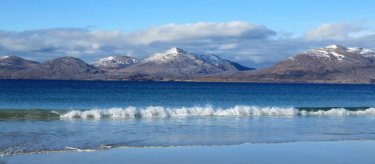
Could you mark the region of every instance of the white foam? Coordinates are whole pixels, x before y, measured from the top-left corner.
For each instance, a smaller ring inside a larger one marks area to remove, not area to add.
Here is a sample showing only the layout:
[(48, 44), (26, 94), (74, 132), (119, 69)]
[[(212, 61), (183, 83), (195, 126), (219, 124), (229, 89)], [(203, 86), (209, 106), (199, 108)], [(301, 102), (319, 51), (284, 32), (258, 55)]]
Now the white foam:
[(83, 111), (77, 110), (73, 110), (61, 115), (60, 118), (65, 119), (90, 119), (113, 118), (158, 118), (181, 117), (199, 117), (214, 116), (218, 117), (237, 116), (337, 116), (360, 115), (375, 115), (375, 108), (370, 108), (363, 110), (358, 110), (354, 111), (341, 108), (333, 108), (329, 110), (319, 110), (315, 111), (299, 110), (295, 108), (266, 107), (248, 106), (236, 106), (229, 108), (224, 109), (220, 108), (215, 109), (211, 106), (195, 107), (168, 108), (157, 106), (151, 106), (143, 108), (138, 109), (135, 107), (120, 108), (100, 109), (95, 109)]
[(341, 116), (358, 115), (375, 115), (375, 108), (370, 108), (363, 110), (357, 110), (353, 111), (342, 108), (335, 108), (328, 110), (308, 111), (303, 110), (299, 113), (302, 115), (309, 115), (314, 116), (312, 115), (319, 116)]

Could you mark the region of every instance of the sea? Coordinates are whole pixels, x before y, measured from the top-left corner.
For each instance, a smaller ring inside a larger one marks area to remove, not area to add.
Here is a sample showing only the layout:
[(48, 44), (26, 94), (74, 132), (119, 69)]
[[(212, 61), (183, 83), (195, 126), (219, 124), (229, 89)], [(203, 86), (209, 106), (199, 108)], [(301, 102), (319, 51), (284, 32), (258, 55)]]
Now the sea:
[(75, 81), (21, 80), (0, 80), (0, 156), (11, 156), (16, 155), (49, 152), (74, 151), (102, 151), (122, 147), (158, 147), (230, 145), (260, 143), (310, 142), (348, 140), (375, 140), (375, 85), (345, 84), (284, 84), (262, 83), (228, 83), (198, 82), (140, 82), (118, 81)]

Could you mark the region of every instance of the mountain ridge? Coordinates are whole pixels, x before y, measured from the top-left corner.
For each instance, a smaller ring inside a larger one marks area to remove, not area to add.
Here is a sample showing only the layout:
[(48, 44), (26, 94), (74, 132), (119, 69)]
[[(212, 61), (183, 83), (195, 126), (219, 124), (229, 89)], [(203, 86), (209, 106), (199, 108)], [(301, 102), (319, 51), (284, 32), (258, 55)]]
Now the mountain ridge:
[[(4, 57), (0, 58), (0, 79), (35, 79), (100, 80), (155, 81), (204, 81), (241, 82), (265, 82), (288, 83), (375, 83), (375, 53), (372, 49), (347, 47), (339, 45), (330, 45), (325, 47), (307, 50), (296, 54), (272, 66), (258, 70), (246, 67), (226, 59), (221, 58), (215, 55), (203, 55), (191, 53), (175, 47), (151, 55), (141, 60), (126, 56), (110, 56), (105, 58), (99, 59), (104, 66), (98, 66), (98, 62), (94, 63), (90, 65), (77, 58), (71, 57), (64, 57), (51, 60), (44, 63), (40, 63), (16, 57)], [(18, 63), (27, 63), (24, 65)], [(8, 69), (10, 68), (19, 68), (17, 69)], [(8, 63), (14, 63), (14, 65)]]
[(47, 79), (56, 80), (74, 80), (97, 79), (101, 79), (105, 78), (103, 71), (86, 63), (80, 59), (72, 57), (66, 56), (67, 57), (62, 57), (51, 60), (40, 64), (36, 67), (16, 72), (12, 75), (12, 79), (44, 79), (49, 80)]
[(127, 56), (114, 55), (102, 58), (94, 62), (90, 65), (77, 58), (67, 56), (65, 57), (57, 58), (43, 63), (39, 63), (35, 67), (7, 73), (6, 75), (0, 76), (3, 79), (37, 79), (80, 80), (164, 80), (187, 80), (196, 76), (229, 71), (237, 71), (241, 69), (252, 69), (214, 55), (198, 55), (190, 53), (178, 48), (171, 48), (165, 51), (153, 54), (142, 60)]
[(221, 72), (232, 71), (239, 71), (234, 64), (230, 61), (213, 55), (200, 55), (184, 51), (184, 50), (174, 47), (161, 52), (155, 53), (132, 65), (126, 68), (120, 69), (112, 73), (110, 76), (116, 79), (139, 80), (188, 80), (193, 78), (197, 76)]
[(97, 60), (92, 63), (92, 65), (106, 71), (112, 71), (118, 69), (127, 67), (140, 61), (136, 58), (130, 56), (114, 55), (110, 55), (112, 56), (105, 57)]
[[(344, 47), (339, 45), (331, 45), (326, 47), (309, 50), (299, 53), (270, 67), (251, 72), (236, 73), (223, 77), (217, 79), (223, 78), (232, 81), (264, 82), (274, 82), (283, 83), (287, 82), (292, 83), (368, 83), (374, 83), (375, 75), (375, 52), (369, 49)], [(214, 80), (217, 78), (209, 76), (198, 80), (204, 80), (209, 79)]]

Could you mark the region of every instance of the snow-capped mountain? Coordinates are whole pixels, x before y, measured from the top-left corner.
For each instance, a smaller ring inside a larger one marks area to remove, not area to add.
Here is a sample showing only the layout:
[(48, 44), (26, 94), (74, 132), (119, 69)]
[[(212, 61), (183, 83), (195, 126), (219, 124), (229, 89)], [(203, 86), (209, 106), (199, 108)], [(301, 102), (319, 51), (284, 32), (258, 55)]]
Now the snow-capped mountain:
[[(299, 55), (305, 55), (309, 56), (318, 60), (325, 61), (335, 60), (340, 61), (346, 61), (354, 57), (363, 57), (370, 58), (375, 57), (375, 54), (373, 50), (369, 49), (353, 47), (345, 47), (338, 45), (332, 45), (322, 48), (314, 49), (303, 52)], [(289, 59), (293, 59), (292, 60), (296, 57), (294, 56)]]
[(126, 67), (138, 62), (138, 59), (134, 58), (135, 57), (126, 56), (112, 55), (114, 56), (110, 56), (103, 58), (102, 58), (98, 60), (93, 63), (94, 66), (97, 67), (104, 69), (118, 69)]
[(199, 55), (187, 52), (181, 49), (174, 47), (175, 48), (171, 48), (163, 52), (156, 53), (147, 58), (146, 58), (141, 62), (146, 62), (165, 63), (172, 62), (177, 59), (182, 57), (186, 57), (195, 60), (199, 60), (205, 62), (214, 64), (218, 65), (226, 61), (226, 60), (223, 59), (215, 55)]
[(147, 80), (162, 79), (187, 79), (195, 76), (228, 71), (232, 71), (247, 70), (252, 69), (240, 65), (236, 63), (221, 58), (215, 55), (201, 55), (190, 53), (178, 48), (174, 47), (162, 52), (156, 53), (153, 54), (141, 61), (129, 67), (120, 70), (115, 72), (114, 75), (120, 78), (141, 79)]
[(91, 80), (96, 79), (101, 80), (105, 80), (109, 79), (114, 80), (187, 80), (197, 76), (210, 74), (244, 70), (249, 70), (250, 68), (245, 67), (233, 62), (226, 60), (214, 55), (199, 55), (187, 52), (177, 48), (172, 48), (162, 52), (153, 54), (150, 56), (140, 61), (132, 57), (122, 56), (110, 56), (99, 60), (90, 65), (77, 58), (71, 57), (63, 57), (55, 59), (42, 63), (27, 60), (17, 57), (10, 56), (0, 57), (0, 78), (5, 79), (35, 79), (86, 80)]
[(269, 68), (264, 69), (253, 73), (252, 77), (255, 77), (259, 79), (267, 79), (270, 81), (299, 81), (334, 82), (340, 82), (355, 83), (359, 82), (364, 83), (368, 83), (374, 79), (375, 79), (375, 55), (374, 50), (362, 48), (353, 48), (336, 45), (331, 45), (329, 46), (305, 51), (298, 54)]
[[(255, 71), (240, 71), (251, 69), (214, 55), (200, 55), (187, 52), (178, 48), (172, 48), (165, 51), (153, 54), (139, 62), (135, 59), (130, 57), (110, 57), (104, 58), (96, 62), (95, 65), (90, 65), (79, 59), (72, 57), (64, 57), (55, 59), (42, 63), (31, 61), (15, 56), (8, 56), (0, 57), (0, 79), (43, 79), (78, 80), (152, 80), (159, 81), (163, 80), (202, 81), (236, 81), (259, 82), (291, 82), (336, 83), (375, 83), (375, 53), (372, 49), (346, 47), (338, 45), (330, 45), (330, 46), (308, 50), (304, 51), (293, 56), (270, 67)], [(107, 68), (117, 68), (115, 69), (105, 69)]]
[(224, 59), (221, 58), (215, 55), (210, 54), (206, 55), (190, 53), (178, 48), (174, 47), (172, 48), (166, 50), (166, 51), (153, 54), (150, 56), (141, 61), (141, 63), (151, 63), (164, 64), (168, 63), (170, 64), (178, 61), (191, 62), (198, 64), (208, 65), (212, 66), (221, 71), (226, 71), (251, 70), (251, 68), (248, 68), (240, 65), (231, 61)]

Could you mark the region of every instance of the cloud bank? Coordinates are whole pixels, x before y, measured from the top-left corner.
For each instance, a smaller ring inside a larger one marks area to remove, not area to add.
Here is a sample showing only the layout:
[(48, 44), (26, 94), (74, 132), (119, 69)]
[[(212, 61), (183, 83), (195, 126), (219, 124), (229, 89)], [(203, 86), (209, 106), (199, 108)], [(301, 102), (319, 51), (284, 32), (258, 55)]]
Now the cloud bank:
[[(191, 52), (215, 54), (235, 61), (248, 66), (257, 67), (261, 67), (266, 66), (284, 59), (304, 49), (314, 48), (331, 44), (342, 44), (348, 46), (361, 46), (369, 48), (375, 48), (375, 43), (374, 34), (361, 24), (347, 23), (326, 23), (308, 31), (300, 37), (281, 37), (282, 33), (278, 32), (263, 25), (252, 24), (247, 22), (236, 21), (220, 23), (204, 22), (185, 24), (169, 24), (133, 32), (127, 32), (119, 30), (95, 30), (76, 28), (61, 28), (34, 30), (18, 32), (12, 31), (0, 31), (0, 56), (5, 55), (16, 55), (27, 58), (42, 61), (48, 60), (60, 56), (72, 56), (79, 57), (89, 62), (102, 57), (113, 54), (131, 55), (135, 57), (142, 58), (152, 53), (176, 46)], [(358, 36), (364, 31), (367, 33)]]

